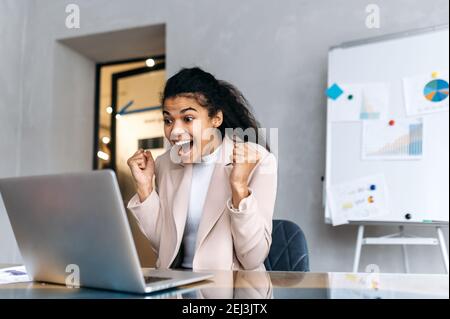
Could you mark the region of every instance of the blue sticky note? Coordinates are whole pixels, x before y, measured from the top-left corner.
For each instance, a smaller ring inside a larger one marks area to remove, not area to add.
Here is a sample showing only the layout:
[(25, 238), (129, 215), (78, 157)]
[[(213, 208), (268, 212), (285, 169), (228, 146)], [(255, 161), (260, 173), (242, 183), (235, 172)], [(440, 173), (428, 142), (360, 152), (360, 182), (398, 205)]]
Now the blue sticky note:
[(329, 87), (326, 91), (326, 94), (330, 99), (335, 100), (340, 97), (343, 93), (344, 92), (335, 82), (333, 85)]

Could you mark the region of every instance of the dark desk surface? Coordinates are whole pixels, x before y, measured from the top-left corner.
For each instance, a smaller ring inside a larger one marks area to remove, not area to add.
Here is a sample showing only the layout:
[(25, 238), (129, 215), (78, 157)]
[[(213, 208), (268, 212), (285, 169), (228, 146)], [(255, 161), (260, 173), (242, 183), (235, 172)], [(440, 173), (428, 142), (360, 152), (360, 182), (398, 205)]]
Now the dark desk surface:
[[(268, 298), (283, 299), (312, 298), (316, 299), (357, 298), (449, 298), (449, 275), (431, 275), (409, 274), (327, 273), (275, 272), (231, 271), (214, 271), (214, 278), (207, 281), (170, 290), (146, 295), (139, 295), (84, 288), (74, 289), (58, 285), (34, 282), (7, 284), (0, 285), (0, 299), (13, 298), (151, 298), (167, 298), (171, 299), (186, 298), (199, 299), (203, 298), (240, 299), (254, 298), (263, 299)], [(0, 265), (1, 269), (9, 265)]]

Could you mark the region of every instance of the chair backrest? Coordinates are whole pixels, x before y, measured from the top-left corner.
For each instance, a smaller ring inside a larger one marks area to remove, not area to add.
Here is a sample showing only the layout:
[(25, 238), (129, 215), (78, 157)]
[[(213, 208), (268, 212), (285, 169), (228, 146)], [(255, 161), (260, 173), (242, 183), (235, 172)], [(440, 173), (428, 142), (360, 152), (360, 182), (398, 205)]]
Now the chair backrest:
[(299, 226), (291, 221), (283, 220), (273, 220), (272, 243), (269, 254), (264, 263), (267, 270), (280, 271), (301, 271), (305, 272), (309, 271), (309, 258), (306, 239), (303, 232)]

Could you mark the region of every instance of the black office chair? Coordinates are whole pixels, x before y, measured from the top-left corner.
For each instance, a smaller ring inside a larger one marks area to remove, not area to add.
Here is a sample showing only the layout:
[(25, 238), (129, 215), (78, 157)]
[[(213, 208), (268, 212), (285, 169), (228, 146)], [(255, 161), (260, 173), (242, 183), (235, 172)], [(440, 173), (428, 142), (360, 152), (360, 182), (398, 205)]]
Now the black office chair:
[(299, 226), (291, 221), (283, 220), (273, 220), (272, 243), (269, 254), (264, 263), (267, 270), (278, 271), (296, 271), (309, 272), (309, 258), (306, 239), (303, 232)]

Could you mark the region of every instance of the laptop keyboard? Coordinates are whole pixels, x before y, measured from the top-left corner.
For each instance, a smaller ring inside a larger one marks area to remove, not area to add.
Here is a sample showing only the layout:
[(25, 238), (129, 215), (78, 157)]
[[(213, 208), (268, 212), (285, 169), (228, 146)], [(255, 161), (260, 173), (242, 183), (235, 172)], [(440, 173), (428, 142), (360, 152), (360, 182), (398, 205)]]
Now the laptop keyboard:
[(166, 280), (170, 280), (172, 278), (160, 277), (148, 276), (144, 276), (145, 283), (147, 284), (151, 284), (157, 282)]

